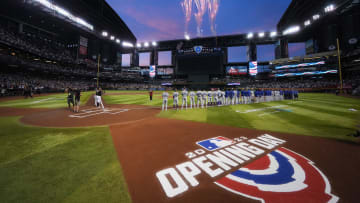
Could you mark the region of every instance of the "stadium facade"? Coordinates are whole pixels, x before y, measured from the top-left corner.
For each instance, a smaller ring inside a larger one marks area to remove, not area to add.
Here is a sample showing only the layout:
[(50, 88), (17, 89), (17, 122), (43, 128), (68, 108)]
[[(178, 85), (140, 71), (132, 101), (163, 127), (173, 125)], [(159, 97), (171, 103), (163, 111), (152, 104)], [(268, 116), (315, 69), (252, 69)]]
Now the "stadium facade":
[[(170, 40), (157, 42), (139, 43), (134, 35), (124, 22), (105, 0), (26, 0), (22, 1), (5, 1), (0, 9), (0, 26), (2, 33), (0, 41), (1, 49), (0, 62), (7, 67), (2, 70), (6, 73), (16, 74), (20, 72), (27, 72), (46, 77), (52, 76), (55, 81), (60, 72), (63, 78), (81, 78), (85, 80), (91, 80), (97, 77), (97, 66), (100, 61), (101, 81), (120, 83), (166, 84), (175, 87), (189, 86), (194, 88), (225, 87), (230, 84), (245, 87), (257, 80), (270, 81), (278, 81), (286, 79), (319, 78), (328, 77), (332, 80), (338, 80), (339, 71), (338, 42), (341, 55), (340, 59), (343, 70), (344, 77), (359, 71), (360, 55), (359, 7), (359, 0), (324, 0), (313, 2), (306, 0), (293, 0), (279, 22), (276, 29), (261, 33), (247, 33), (232, 35), (186, 39)], [(228, 61), (230, 47), (246, 47), (246, 60), (235, 62)], [(258, 49), (260, 45), (274, 45), (274, 60), (266, 61), (259, 60)], [(305, 56), (289, 57), (289, 47), (291, 43), (305, 43)], [(159, 65), (159, 53), (164, 51), (171, 52), (171, 63), (167, 65)], [(150, 53), (150, 66), (140, 66), (138, 56), (142, 53)], [(128, 55), (130, 63), (126, 67), (123, 61), (123, 55)], [(17, 72), (11, 67), (20, 67)], [(150, 76), (149, 69), (156, 73)]]

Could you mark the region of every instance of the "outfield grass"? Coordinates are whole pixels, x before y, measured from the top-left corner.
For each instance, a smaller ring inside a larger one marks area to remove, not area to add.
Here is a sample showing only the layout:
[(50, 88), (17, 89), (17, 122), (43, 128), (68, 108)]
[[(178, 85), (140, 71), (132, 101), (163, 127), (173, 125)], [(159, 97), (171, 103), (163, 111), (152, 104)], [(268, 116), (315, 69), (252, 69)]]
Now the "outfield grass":
[(20, 124), (17, 117), (0, 117), (0, 192), (1, 202), (32, 202), (36, 203), (43, 202), (131, 202), (117, 157), (108, 128), (104, 127), (80, 128), (59, 129), (53, 128), (41, 128), (24, 126)]
[[(157, 116), (168, 118), (200, 122), (246, 128), (297, 134), (333, 138), (345, 140), (355, 140), (347, 135), (355, 132), (356, 125), (360, 125), (360, 100), (356, 99), (342, 97), (329, 94), (305, 93), (300, 95), (300, 102), (285, 101), (244, 105), (240, 105), (221, 107), (215, 107), (205, 110), (201, 109), (181, 111), (172, 111), (162, 112)], [(116, 104), (133, 104), (142, 105), (161, 106), (162, 100), (160, 95), (156, 95), (151, 103), (147, 95), (108, 95), (103, 97), (107, 103)], [(238, 113), (235, 111), (244, 111), (254, 109), (261, 109), (281, 105), (286, 105), (286, 107), (278, 109), (281, 112), (274, 112), (274, 109), (266, 109), (259, 111), (248, 113)], [(353, 112), (348, 109), (356, 108), (359, 112)], [(170, 96), (169, 101), (169, 106), (172, 106), (172, 99)]]
[[(341, 97), (325, 94), (300, 94), (300, 101), (284, 101), (244, 105), (240, 105), (210, 108), (206, 110), (201, 109), (182, 111), (172, 111), (162, 112), (158, 115), (161, 117), (201, 122), (222, 125), (263, 130), (323, 137), (354, 141), (354, 138), (346, 136), (355, 132), (357, 125), (360, 125), (360, 104), (359, 100), (355, 99)], [(237, 111), (243, 112), (254, 109), (259, 111), (244, 113), (238, 113)], [(356, 112), (349, 111), (351, 108), (359, 110)], [(279, 108), (268, 108), (276, 106), (284, 106)]]
[[(68, 106), (67, 101), (67, 94), (65, 93), (61, 93), (59, 94), (54, 94), (45, 96), (41, 96), (32, 98), (24, 99), (20, 99), (0, 102), (0, 107), (4, 107), (25, 108), (61, 108), (66, 107)], [(89, 98), (95, 92), (91, 91), (93, 92), (82, 92), (81, 100), (81, 104), (83, 105), (87, 102)]]

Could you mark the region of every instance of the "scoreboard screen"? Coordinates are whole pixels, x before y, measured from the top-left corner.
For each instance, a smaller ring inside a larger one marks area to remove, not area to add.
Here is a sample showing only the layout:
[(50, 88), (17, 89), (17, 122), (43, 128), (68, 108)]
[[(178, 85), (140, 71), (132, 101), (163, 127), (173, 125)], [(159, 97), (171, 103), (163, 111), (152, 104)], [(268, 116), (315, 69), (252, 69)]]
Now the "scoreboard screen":
[(177, 57), (177, 61), (176, 65), (178, 74), (222, 74), (223, 70), (223, 54), (219, 53), (213, 53), (211, 54), (200, 54), (178, 55)]

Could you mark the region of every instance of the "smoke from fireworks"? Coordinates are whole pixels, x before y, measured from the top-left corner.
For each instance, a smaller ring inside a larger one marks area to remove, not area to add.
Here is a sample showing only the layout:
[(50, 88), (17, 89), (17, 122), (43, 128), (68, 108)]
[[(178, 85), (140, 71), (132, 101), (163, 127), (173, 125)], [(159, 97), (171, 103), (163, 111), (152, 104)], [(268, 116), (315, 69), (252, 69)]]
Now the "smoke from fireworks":
[(197, 9), (197, 13), (194, 14), (196, 22), (197, 22), (197, 35), (200, 36), (202, 35), (201, 30), (202, 23), (203, 21), (203, 17), (206, 11), (207, 7), (207, 0), (194, 0)]
[(185, 17), (185, 34), (189, 33), (188, 32), (188, 25), (191, 19), (192, 13), (192, 4), (193, 0), (185, 0), (181, 3), (181, 7), (182, 6)]
[(217, 34), (216, 33), (216, 30), (215, 21), (219, 8), (219, 4), (220, 0), (183, 0), (181, 3), (185, 17), (185, 34), (189, 33), (188, 32), (188, 25), (191, 19), (193, 7), (193, 3), (194, 3), (197, 10), (198, 11), (194, 14), (197, 25), (197, 36), (201, 36), (202, 35), (202, 31), (201, 29), (203, 21), (203, 17), (208, 9), (209, 14), (210, 26), (210, 28), (213, 35)]
[(219, 0), (208, 0), (209, 20), (210, 18), (210, 28), (213, 35), (216, 35), (216, 31), (215, 20), (218, 12), (219, 6)]

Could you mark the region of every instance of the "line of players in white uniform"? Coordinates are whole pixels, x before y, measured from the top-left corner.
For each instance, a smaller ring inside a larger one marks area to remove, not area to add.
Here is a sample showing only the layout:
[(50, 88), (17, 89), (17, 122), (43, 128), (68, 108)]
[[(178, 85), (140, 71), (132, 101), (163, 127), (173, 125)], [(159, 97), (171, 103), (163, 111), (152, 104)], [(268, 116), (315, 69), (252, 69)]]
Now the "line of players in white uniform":
[[(293, 99), (298, 97), (296, 96), (298, 95), (297, 91), (267, 90), (238, 90), (230, 89), (232, 90), (221, 91), (220, 89), (208, 91), (190, 91), (189, 93), (185, 87), (181, 92), (181, 109), (194, 108), (206, 108), (209, 106), (219, 106), (230, 105), (245, 104), (265, 102), (278, 101), (283, 100), (287, 94), (291, 94)], [(173, 109), (180, 109), (179, 100), (180, 94), (175, 90), (173, 93)], [(168, 103), (169, 93), (164, 91), (162, 95), (163, 101), (162, 110), (166, 111), (168, 107)], [(188, 97), (190, 100), (190, 104), (188, 107)]]

